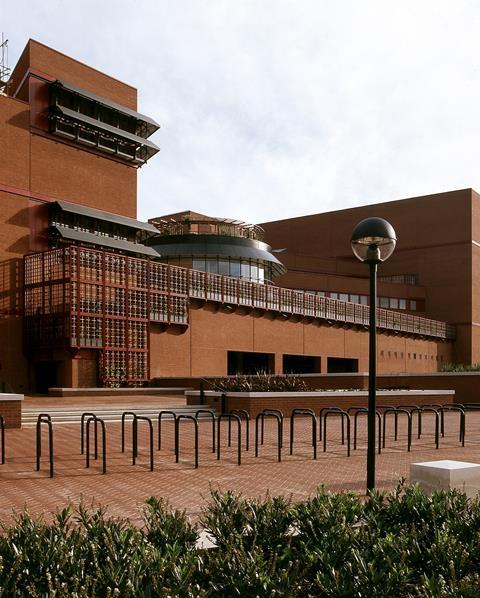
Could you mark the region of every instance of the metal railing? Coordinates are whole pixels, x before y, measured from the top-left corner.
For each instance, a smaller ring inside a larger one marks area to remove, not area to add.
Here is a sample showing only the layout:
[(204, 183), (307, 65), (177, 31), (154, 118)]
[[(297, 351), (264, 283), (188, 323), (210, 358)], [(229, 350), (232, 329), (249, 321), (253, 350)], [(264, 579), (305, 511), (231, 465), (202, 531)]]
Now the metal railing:
[[(104, 350), (109, 344), (116, 349), (123, 343), (121, 338), (109, 342), (109, 337), (102, 340), (102, 322), (109, 324), (111, 319), (134, 319), (188, 325), (188, 299), (197, 299), (278, 312), (288, 318), (294, 316), (323, 320), (328, 323), (369, 327), (369, 306), (321, 296), (311, 292), (273, 286), (220, 275), (113, 254), (103, 251), (73, 247), (25, 256), (25, 315), (30, 316), (26, 325), (34, 328), (34, 320), (41, 318), (43, 325), (41, 337), (69, 334), (73, 346), (79, 345), (79, 338), (88, 334), (95, 342), (83, 344), (96, 347), (100, 344)], [(382, 330), (442, 339), (455, 339), (455, 327), (444, 322), (377, 307), (377, 327)], [(116, 292), (114, 301), (111, 286), (125, 290)], [(62, 324), (60, 315), (67, 315), (68, 324)], [(137, 351), (145, 350), (146, 343), (139, 343)], [(128, 336), (132, 338), (135, 331), (128, 329)], [(112, 327), (112, 335), (117, 334)]]

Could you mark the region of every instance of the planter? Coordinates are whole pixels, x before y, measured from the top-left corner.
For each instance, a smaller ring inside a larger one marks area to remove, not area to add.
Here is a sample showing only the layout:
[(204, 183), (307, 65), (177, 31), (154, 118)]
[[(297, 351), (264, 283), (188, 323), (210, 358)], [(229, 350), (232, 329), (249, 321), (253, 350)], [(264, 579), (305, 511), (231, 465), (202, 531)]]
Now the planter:
[(4, 419), (6, 428), (21, 428), (22, 412), (22, 402), (24, 399), (24, 394), (0, 393), (0, 414)]
[[(225, 408), (227, 412), (233, 409), (246, 409), (252, 418), (265, 409), (280, 409), (286, 417), (290, 417), (293, 408), (307, 408), (312, 409), (317, 413), (324, 407), (336, 406), (345, 409), (354, 406), (368, 407), (368, 391), (358, 390), (352, 391), (318, 391), (296, 392), (230, 392), (224, 393), (213, 391), (204, 391), (205, 404), (221, 413), (222, 407), (222, 394), (225, 394)], [(449, 390), (382, 390), (377, 392), (377, 404), (395, 406), (401, 404), (423, 405), (428, 404), (443, 404), (455, 402), (455, 391)], [(200, 404), (200, 391), (185, 391), (187, 405)]]

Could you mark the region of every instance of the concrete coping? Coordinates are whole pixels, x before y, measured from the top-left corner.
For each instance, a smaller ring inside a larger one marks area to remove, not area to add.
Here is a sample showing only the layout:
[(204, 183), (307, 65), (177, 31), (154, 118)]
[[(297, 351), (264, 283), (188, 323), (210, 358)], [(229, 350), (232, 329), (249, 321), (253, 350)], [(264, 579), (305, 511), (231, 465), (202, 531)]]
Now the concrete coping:
[(24, 400), (24, 396), (23, 394), (5, 393), (0, 393), (0, 402), (3, 401), (22, 401)]
[(476, 463), (466, 462), (451, 460), (440, 460), (436, 461), (411, 463), (410, 468), (410, 479), (411, 483), (416, 483), (423, 491), (430, 492), (437, 489), (456, 489), (464, 493), (471, 498), (477, 496), (480, 490), (480, 464)]
[[(294, 392), (284, 391), (254, 392), (204, 391), (205, 396), (218, 396), (225, 394), (230, 397), (246, 397), (259, 398), (275, 396), (284, 397), (305, 397), (309, 396), (322, 397), (368, 397), (368, 390), (342, 390), (320, 391), (311, 390), (311, 391)], [(419, 390), (412, 389), (410, 390), (377, 390), (376, 397), (401, 396), (408, 397), (414, 395), (419, 395), (423, 397), (434, 396), (446, 396), (448, 397), (456, 395), (454, 390)], [(199, 396), (201, 391), (185, 391), (185, 396)]]

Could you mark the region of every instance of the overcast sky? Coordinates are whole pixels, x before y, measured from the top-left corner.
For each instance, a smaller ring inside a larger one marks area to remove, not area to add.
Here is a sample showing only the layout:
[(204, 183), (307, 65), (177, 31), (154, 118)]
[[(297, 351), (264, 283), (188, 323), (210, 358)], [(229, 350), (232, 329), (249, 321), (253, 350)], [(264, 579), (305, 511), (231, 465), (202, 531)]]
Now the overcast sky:
[(9, 39), (10, 67), (14, 65), (29, 36), (139, 88), (139, 110), (155, 118), (163, 127), (152, 138), (162, 151), (139, 171), (138, 214), (142, 219), (187, 209), (254, 223), (466, 187), (480, 188), (480, 3), (475, 0), (350, 0), (176, 0), (0, 0), (0, 28)]

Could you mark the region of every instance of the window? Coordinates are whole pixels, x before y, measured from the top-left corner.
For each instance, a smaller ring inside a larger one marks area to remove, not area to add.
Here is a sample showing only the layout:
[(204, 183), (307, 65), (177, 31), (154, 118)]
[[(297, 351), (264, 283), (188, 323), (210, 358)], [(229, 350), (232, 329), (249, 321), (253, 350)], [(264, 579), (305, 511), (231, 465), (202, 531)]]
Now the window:
[(283, 354), (283, 374), (295, 374), (316, 373), (320, 373), (320, 356), (315, 356), (293, 355)]
[(338, 299), (338, 293), (334, 292), (330, 292), (329, 295), (331, 299)]
[(342, 301), (348, 301), (349, 299), (349, 295), (345, 293), (340, 293), (339, 295), (339, 299)]
[(410, 300), (410, 310), (415, 311), (417, 310), (417, 301), (415, 300)]
[(383, 308), (388, 308), (389, 306), (389, 298), (385, 297), (380, 297), (380, 307)]
[(358, 304), (360, 302), (359, 299), (359, 295), (355, 294), (351, 294), (353, 295), (350, 295), (350, 301)]
[(399, 309), (405, 310), (406, 308), (406, 300), (404, 299), (399, 299)]
[(345, 373), (358, 372), (358, 359), (343, 358), (333, 357), (327, 357), (327, 373)]
[(250, 279), (250, 266), (249, 262), (242, 261), (241, 264), (241, 278), (248, 279)]
[(207, 272), (217, 274), (218, 272), (218, 261), (215, 259), (207, 259), (206, 262), (206, 270)]
[(368, 297), (365, 295), (361, 295), (360, 298), (360, 303), (363, 305), (368, 305)]
[(239, 278), (240, 276), (241, 270), (240, 263), (235, 261), (231, 261), (230, 264), (230, 276)]
[(244, 374), (251, 375), (261, 372), (270, 373), (274, 373), (274, 354), (265, 353), (247, 352), (227, 351), (227, 367), (228, 375)]
[(218, 272), (219, 274), (228, 276), (229, 274), (229, 261), (227, 260), (219, 260), (218, 263)]
[(205, 271), (205, 259), (203, 258), (193, 258), (192, 263), (192, 268), (196, 270)]
[(398, 309), (398, 299), (396, 298), (391, 298), (390, 301), (390, 308), (393, 309)]

